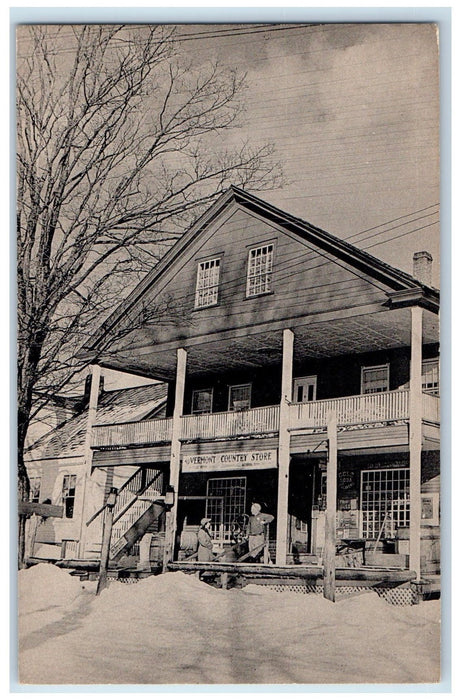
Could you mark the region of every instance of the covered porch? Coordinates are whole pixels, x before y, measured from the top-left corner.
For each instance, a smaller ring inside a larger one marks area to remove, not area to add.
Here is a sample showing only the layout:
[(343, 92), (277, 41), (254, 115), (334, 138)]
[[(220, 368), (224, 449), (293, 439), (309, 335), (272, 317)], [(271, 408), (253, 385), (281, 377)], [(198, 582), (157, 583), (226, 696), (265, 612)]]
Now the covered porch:
[[(369, 431), (375, 427), (385, 431), (401, 424), (408, 431), (413, 512), (413, 546), (409, 556), (419, 577), (419, 501), (421, 458), (425, 422), (437, 431), (438, 415), (438, 398), (422, 392), (422, 350), (424, 345), (438, 343), (438, 319), (432, 308), (423, 308), (424, 304), (411, 306), (406, 298), (401, 305), (396, 303), (376, 304), (354, 309), (346, 317), (343, 311), (302, 318), (293, 323), (273, 322), (230, 331), (222, 331), (156, 345), (150, 342), (148, 329), (137, 336), (136, 345), (118, 349), (106, 362), (101, 358), (101, 365), (145, 374), (170, 382), (172, 416), (156, 421), (145, 421), (141, 424), (102, 426), (94, 425), (92, 447), (97, 456), (109, 450), (159, 445), (170, 454), (170, 486), (177, 495), (184, 457), (191, 452), (201, 454), (211, 442), (222, 445), (229, 440), (240, 449), (246, 439), (273, 440), (277, 463), (276, 563), (282, 565), (287, 561), (289, 516), (288, 510), (290, 453), (293, 442), (306, 434), (324, 433), (328, 415), (335, 414), (340, 429), (362, 424)], [(293, 391), (295, 377), (308, 373), (310, 364), (325, 359), (340, 358), (345, 355), (392, 351), (399, 348), (408, 349), (409, 361), (408, 376), (405, 385), (391, 390), (318, 399), (312, 393), (297, 401)], [(278, 403), (223, 411), (187, 415), (185, 411), (186, 382), (218, 379), (223, 372), (253, 372), (261, 370), (279, 385)], [(177, 529), (177, 500), (167, 517), (165, 562), (173, 559)]]

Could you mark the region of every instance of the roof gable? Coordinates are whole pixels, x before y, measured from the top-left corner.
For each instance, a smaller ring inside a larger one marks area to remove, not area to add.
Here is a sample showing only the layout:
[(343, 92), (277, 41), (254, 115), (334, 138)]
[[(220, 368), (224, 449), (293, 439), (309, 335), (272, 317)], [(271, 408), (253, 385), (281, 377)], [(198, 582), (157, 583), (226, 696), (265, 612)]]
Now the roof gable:
[[(225, 254), (224, 263), (228, 270), (229, 248), (234, 256), (238, 245), (242, 249), (248, 248), (249, 233), (252, 223), (248, 223), (244, 237), (238, 227), (232, 230), (233, 222), (239, 215), (246, 214), (248, 222), (260, 221), (262, 226), (259, 233), (261, 242), (282, 237), (291, 238), (293, 260), (298, 246), (298, 255), (302, 255), (306, 248), (310, 251), (311, 261), (316, 255), (320, 261), (316, 266), (307, 263), (305, 269), (299, 264), (299, 271), (304, 280), (311, 269), (329, 265), (331, 270), (324, 270), (309, 282), (313, 289), (317, 284), (321, 287), (324, 279), (331, 279), (331, 272), (335, 271), (335, 283), (347, 290), (349, 284), (355, 295), (378, 289), (381, 295), (425, 289), (433, 298), (438, 299), (436, 290), (425, 288), (413, 277), (383, 262), (366, 252), (298, 218), (291, 215), (236, 187), (232, 187), (218, 199), (215, 203), (183, 236), (107, 320), (88, 346), (97, 352), (100, 339), (115, 330), (129, 312), (134, 311), (142, 304), (158, 297), (160, 293), (169, 293), (186, 312), (194, 307), (191, 301), (195, 288), (195, 278), (198, 260), (208, 252), (209, 256)], [(158, 335), (153, 342), (164, 342), (172, 336), (166, 332)], [(326, 294), (324, 289), (325, 304), (339, 298), (337, 294)], [(240, 272), (235, 272), (234, 280), (241, 279), (245, 273), (240, 259)], [(297, 264), (285, 256), (284, 266)], [(206, 245), (215, 234), (217, 245)], [(198, 321), (184, 320), (184, 327)], [(239, 309), (233, 312), (234, 316), (245, 313)], [(229, 234), (236, 237), (229, 246)], [(249, 326), (253, 322), (250, 314), (247, 319)], [(343, 299), (348, 295), (344, 290), (341, 295)], [(305, 307), (312, 313), (312, 307)]]

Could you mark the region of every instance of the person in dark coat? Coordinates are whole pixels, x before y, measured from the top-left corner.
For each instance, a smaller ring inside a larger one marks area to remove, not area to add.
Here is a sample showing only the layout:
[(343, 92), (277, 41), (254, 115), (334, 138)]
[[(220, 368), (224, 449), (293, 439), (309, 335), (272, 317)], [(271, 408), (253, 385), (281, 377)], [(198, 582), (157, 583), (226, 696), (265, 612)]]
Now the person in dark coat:
[(198, 534), (198, 540), (197, 561), (207, 562), (213, 560), (212, 547), (212, 539), (210, 530), (211, 520), (210, 518), (203, 518), (201, 521), (201, 525)]
[(251, 557), (254, 561), (259, 561), (263, 552), (265, 544), (266, 534), (265, 528), (274, 520), (274, 516), (261, 512), (261, 505), (258, 503), (253, 503), (251, 507), (251, 515), (248, 524), (248, 550)]

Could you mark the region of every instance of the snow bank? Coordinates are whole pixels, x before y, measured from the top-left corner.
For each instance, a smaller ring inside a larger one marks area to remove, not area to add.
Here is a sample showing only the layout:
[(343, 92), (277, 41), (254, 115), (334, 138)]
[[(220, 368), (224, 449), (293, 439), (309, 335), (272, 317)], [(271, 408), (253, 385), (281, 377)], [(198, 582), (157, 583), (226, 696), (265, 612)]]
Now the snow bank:
[(19, 610), (20, 614), (35, 612), (53, 606), (60, 606), (69, 604), (82, 592), (82, 583), (77, 577), (73, 577), (67, 572), (51, 564), (42, 563), (27, 569), (20, 570), (18, 574), (18, 588)]
[(226, 591), (211, 587), (192, 576), (177, 572), (144, 579), (131, 585), (114, 582), (96, 598), (87, 594), (74, 601), (70, 614), (68, 604), (80, 584), (61, 571), (41, 573), (30, 570), (22, 578), (43, 575), (45, 582), (53, 580), (53, 586), (42, 592), (43, 602), (62, 600), (62, 619), (49, 627), (46, 635), (24, 633), (21, 638), (20, 677), (24, 683), (72, 684), (265, 683), (333, 683), (366, 682), (371, 683), (434, 682), (438, 679), (439, 605), (436, 601), (405, 608), (390, 606), (373, 592), (332, 603), (317, 595), (301, 595), (293, 592), (281, 593), (254, 586)]

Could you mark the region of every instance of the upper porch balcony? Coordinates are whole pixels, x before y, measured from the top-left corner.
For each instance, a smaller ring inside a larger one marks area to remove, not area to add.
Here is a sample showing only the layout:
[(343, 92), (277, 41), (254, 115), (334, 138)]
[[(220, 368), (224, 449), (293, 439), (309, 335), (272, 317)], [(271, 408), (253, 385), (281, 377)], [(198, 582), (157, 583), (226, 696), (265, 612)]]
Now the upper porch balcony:
[[(339, 426), (372, 424), (400, 420), (409, 420), (409, 390), (399, 390), (371, 394), (359, 395), (289, 404), (289, 430), (296, 430), (326, 427), (328, 413), (335, 411)], [(274, 405), (244, 410), (181, 416), (180, 440), (187, 441), (221, 439), (275, 433), (279, 431), (280, 405)], [(171, 442), (173, 418), (160, 419), (107, 425), (95, 425), (93, 429), (92, 447), (97, 449), (159, 444)], [(422, 420), (439, 423), (439, 397), (422, 393)]]

